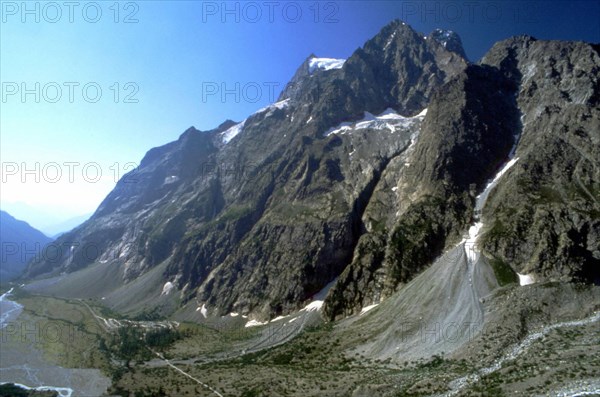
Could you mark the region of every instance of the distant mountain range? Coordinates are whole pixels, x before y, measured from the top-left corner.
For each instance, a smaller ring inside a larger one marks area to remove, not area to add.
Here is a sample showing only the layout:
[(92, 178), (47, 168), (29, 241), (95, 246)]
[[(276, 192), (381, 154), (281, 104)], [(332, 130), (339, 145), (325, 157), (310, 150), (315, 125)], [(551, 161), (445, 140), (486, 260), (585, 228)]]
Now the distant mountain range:
[(5, 282), (13, 279), (21, 274), (25, 268), (27, 262), (37, 255), (41, 257), (44, 247), (53, 240), (38, 230), (32, 227), (26, 222), (16, 219), (4, 211), (0, 211), (0, 243), (1, 249), (0, 272), (0, 281)]
[[(136, 171), (136, 183), (119, 182), (87, 222), (57, 239), (58, 243), (78, 242), (58, 259), (33, 261), (25, 274), (32, 278), (72, 273), (55, 286), (65, 295), (106, 297), (106, 303), (123, 311), (134, 312), (148, 306), (162, 306), (166, 315), (176, 310), (221, 315), (236, 312), (263, 320), (300, 309), (328, 284), (334, 282), (325, 300), (324, 313), (330, 319), (346, 316), (389, 297), (456, 245), (469, 241), (469, 226), (480, 219), (481, 236), (477, 241), (483, 261), (537, 281), (600, 282), (600, 47), (582, 42), (544, 41), (521, 35), (497, 43), (477, 64), (467, 61), (457, 33), (437, 30), (426, 36), (395, 20), (345, 61), (307, 57), (275, 103), (238, 122), (228, 120), (211, 131), (186, 130), (177, 141), (149, 150)], [(510, 158), (514, 162), (486, 197), (483, 208), (477, 208), (480, 193)]]
[(90, 218), (91, 214), (86, 214), (84, 215), (76, 216), (54, 224), (45, 226), (42, 231), (53, 238), (56, 238), (65, 233), (77, 227)]
[(42, 208), (21, 202), (3, 202), (1, 208), (19, 219), (23, 219), (48, 236), (55, 237), (60, 234), (67, 232), (79, 225), (89, 218), (91, 214), (87, 214), (75, 216), (66, 215), (63, 211), (56, 211), (52, 209)]

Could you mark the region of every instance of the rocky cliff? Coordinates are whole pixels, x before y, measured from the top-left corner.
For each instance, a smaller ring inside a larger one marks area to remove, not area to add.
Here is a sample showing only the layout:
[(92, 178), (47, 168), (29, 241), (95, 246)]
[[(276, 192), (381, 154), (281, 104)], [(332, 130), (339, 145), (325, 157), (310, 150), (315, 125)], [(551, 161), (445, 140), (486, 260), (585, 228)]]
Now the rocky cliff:
[(523, 36), (499, 43), (477, 64), (468, 64), (458, 35), (437, 30), (425, 37), (400, 21), (394, 21), (345, 61), (327, 65), (312, 55), (304, 61), (277, 101), (239, 123), (228, 121), (212, 131), (187, 130), (177, 141), (149, 151), (136, 170), (124, 177), (87, 222), (58, 240), (62, 243), (77, 242), (58, 260), (32, 262), (26, 276), (37, 277), (97, 266), (115, 266), (125, 285), (161, 265), (162, 281), (174, 284), (179, 305), (205, 306), (215, 315), (237, 312), (265, 319), (298, 309), (328, 284), (336, 280), (325, 301), (325, 315), (334, 318), (356, 312), (364, 306), (386, 298), (462, 238), (473, 217), (474, 199), (515, 148), (519, 161), (493, 193), (482, 215), (490, 227), (485, 235), (484, 252), (520, 272), (534, 273), (542, 279), (580, 279), (591, 282), (598, 277), (599, 205), (598, 68), (600, 64), (597, 48), (585, 43), (542, 42)]

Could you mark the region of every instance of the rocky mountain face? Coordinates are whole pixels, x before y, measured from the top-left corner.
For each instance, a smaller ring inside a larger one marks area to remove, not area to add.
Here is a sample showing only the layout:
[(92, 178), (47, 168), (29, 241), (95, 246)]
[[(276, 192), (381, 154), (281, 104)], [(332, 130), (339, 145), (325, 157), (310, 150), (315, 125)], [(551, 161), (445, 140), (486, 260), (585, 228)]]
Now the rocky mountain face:
[(5, 282), (13, 279), (21, 274), (25, 270), (26, 264), (36, 256), (41, 256), (43, 247), (53, 240), (38, 230), (32, 227), (26, 222), (16, 219), (8, 213), (4, 211), (0, 211), (0, 244), (1, 248), (0, 269), (0, 281)]
[(509, 264), (520, 273), (534, 273), (538, 280), (575, 280), (600, 283), (600, 66), (599, 47), (578, 42), (538, 41), (527, 36), (514, 38), (496, 44), (480, 62), (495, 68), (519, 86), (515, 99), (521, 118), (521, 137), (515, 156), (519, 158), (514, 170), (492, 196), (483, 214), (493, 221), (486, 236), (484, 247), (488, 254)]
[(398, 20), (387, 26), (341, 65), (322, 68), (312, 55), (300, 67), (276, 103), (253, 114), (241, 123), (227, 121), (212, 131), (187, 130), (177, 141), (149, 151), (137, 169), (123, 178), (86, 223), (59, 239), (59, 243), (75, 243), (59, 260), (32, 262), (27, 271), (28, 278), (74, 271), (90, 266), (117, 265), (125, 284), (159, 266), (165, 266), (162, 281), (174, 284), (180, 305), (205, 306), (210, 314), (223, 315), (234, 311), (266, 319), (298, 309), (333, 280), (323, 311), (330, 319), (357, 312), (362, 307), (388, 297), (461, 239), (472, 220), (475, 198), (516, 147), (518, 163), (493, 192), (482, 216), (490, 226), (483, 245), (486, 254), (522, 273), (533, 273), (541, 279), (594, 280), (599, 274), (599, 172), (598, 48), (584, 43), (543, 42), (522, 36), (499, 43), (477, 64), (468, 64), (458, 35), (437, 30), (425, 37)]

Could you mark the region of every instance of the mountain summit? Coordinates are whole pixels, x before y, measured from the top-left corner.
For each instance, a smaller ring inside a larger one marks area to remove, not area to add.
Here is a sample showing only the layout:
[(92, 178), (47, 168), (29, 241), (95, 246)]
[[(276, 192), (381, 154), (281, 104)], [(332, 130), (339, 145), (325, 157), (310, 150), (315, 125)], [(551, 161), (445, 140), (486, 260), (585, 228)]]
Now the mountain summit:
[(434, 40), (440, 44), (448, 50), (457, 54), (465, 59), (467, 58), (463, 48), (462, 41), (458, 34), (454, 32), (449, 30), (436, 29), (429, 34), (430, 39)]
[[(31, 262), (26, 275), (31, 278), (72, 272), (53, 287), (63, 295), (103, 296), (111, 307), (130, 313), (152, 306), (192, 318), (236, 312), (263, 320), (298, 310), (329, 285), (323, 311), (330, 318), (345, 316), (386, 298), (466, 237), (473, 219), (482, 217), (488, 227), (479, 241), (485, 257), (515, 272), (533, 274), (537, 280), (574, 280), (592, 282), (598, 277), (600, 225), (598, 218), (599, 166), (598, 51), (590, 44), (514, 38), (498, 44), (477, 64), (468, 63), (457, 34), (439, 29), (426, 37), (399, 21), (393, 21), (344, 61), (308, 56), (275, 103), (238, 122), (227, 121), (209, 132), (189, 128), (177, 141), (149, 151), (137, 169), (123, 178), (86, 223), (60, 238), (58, 243), (76, 241), (80, 244), (57, 260)], [(475, 211), (478, 195), (514, 153), (519, 159), (493, 190), (481, 213)]]

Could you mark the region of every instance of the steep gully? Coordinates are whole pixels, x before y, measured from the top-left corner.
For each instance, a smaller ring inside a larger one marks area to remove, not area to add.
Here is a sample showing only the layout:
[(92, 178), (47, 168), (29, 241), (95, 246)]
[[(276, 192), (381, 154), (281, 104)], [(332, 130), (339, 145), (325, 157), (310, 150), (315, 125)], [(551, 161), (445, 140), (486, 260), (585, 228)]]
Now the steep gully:
[[(519, 343), (512, 346), (504, 356), (494, 361), (493, 364), (476, 372), (449, 382), (450, 390), (437, 396), (442, 397), (449, 397), (455, 395), (468, 386), (475, 383), (480, 380), (482, 376), (488, 375), (500, 369), (505, 362), (515, 359), (529, 349), (533, 343), (541, 339), (551, 331), (559, 328), (579, 326), (583, 326), (600, 320), (600, 312), (597, 312), (592, 315), (584, 319), (553, 324), (543, 327), (537, 331), (531, 332)], [(496, 186), (501, 178), (519, 159), (514, 157), (519, 136), (516, 136), (514, 145), (509, 154), (509, 159), (495, 176), (488, 184), (484, 190), (476, 199), (476, 203), (474, 211), (475, 222), (469, 229), (469, 236), (461, 241), (460, 245), (462, 244), (470, 266), (473, 266), (479, 259), (481, 253), (477, 246), (477, 241), (480, 235), (481, 230), (484, 224), (480, 219), (482, 210), (492, 189)], [(534, 279), (532, 276), (519, 274), (520, 284), (525, 285), (533, 283)], [(584, 394), (600, 392), (600, 384), (592, 385), (590, 390), (582, 390)], [(475, 288), (472, 293), (476, 295)], [(482, 316), (483, 310), (480, 305)], [(470, 270), (472, 275), (473, 269)]]

